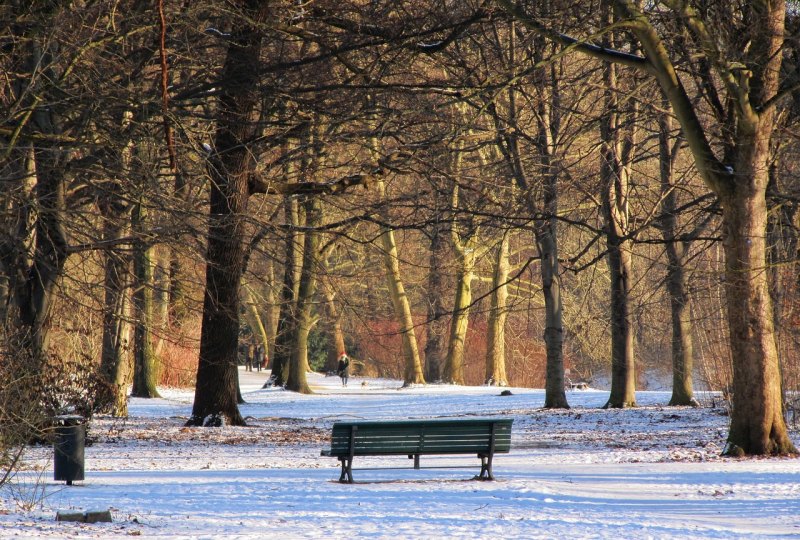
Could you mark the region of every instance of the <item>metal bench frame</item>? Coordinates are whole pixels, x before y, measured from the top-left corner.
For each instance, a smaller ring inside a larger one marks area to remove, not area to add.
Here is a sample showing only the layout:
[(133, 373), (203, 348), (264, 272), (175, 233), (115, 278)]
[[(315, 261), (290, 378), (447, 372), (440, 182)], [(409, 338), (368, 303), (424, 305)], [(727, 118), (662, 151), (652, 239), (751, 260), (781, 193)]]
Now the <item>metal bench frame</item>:
[[(345, 422), (335, 423), (332, 430), (331, 450), (322, 450), (321, 455), (338, 458), (341, 468), (340, 483), (353, 483), (353, 460), (355, 456), (374, 456), (405, 455), (414, 460), (414, 469), (420, 469), (420, 455), (476, 454), (481, 461), (480, 473), (474, 478), (480, 480), (494, 480), (492, 468), (495, 453), (509, 453), (512, 419), (481, 418), (477, 419), (413, 420), (374, 422)], [(429, 468), (451, 468), (447, 467), (424, 467)]]

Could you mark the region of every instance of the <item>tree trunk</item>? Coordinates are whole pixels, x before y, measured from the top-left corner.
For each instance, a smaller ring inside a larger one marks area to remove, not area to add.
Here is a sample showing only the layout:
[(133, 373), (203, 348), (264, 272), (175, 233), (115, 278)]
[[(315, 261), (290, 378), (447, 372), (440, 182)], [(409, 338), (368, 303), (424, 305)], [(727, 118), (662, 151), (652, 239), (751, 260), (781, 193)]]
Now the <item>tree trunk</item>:
[(262, 37), (256, 25), (266, 18), (269, 6), (255, 0), (247, 0), (242, 7), (249, 21), (238, 24), (231, 36), (219, 85), (219, 104), (214, 155), (209, 158), (210, 202), (206, 276), (199, 361), (192, 416), (186, 425), (218, 425), (223, 422), (233, 425), (245, 425), (237, 404), (238, 382), (239, 288), (244, 262), (244, 244), (247, 203), (249, 195), (249, 180), (255, 166), (248, 144), (257, 133), (254, 114), (262, 98), (258, 85)]
[[(24, 182), (35, 183), (31, 190), (34, 200), (35, 216), (25, 209), (25, 222), (19, 223), (26, 233), (17, 236), (16, 254), (13, 274), (15, 304), (19, 312), (17, 323), (21, 346), (31, 359), (31, 373), (39, 373), (46, 362), (49, 337), (52, 301), (67, 258), (67, 239), (64, 225), (66, 210), (66, 190), (63, 170), (65, 150), (57, 143), (41, 141), (29, 151)], [(59, 77), (52, 72), (54, 43), (39, 35), (43, 28), (35, 27), (30, 29), (30, 41), (23, 74), (13, 85), (18, 98), (24, 106), (31, 106), (30, 127), (35, 133), (46, 135), (62, 135), (56, 99), (50, 99), (54, 93), (45, 81), (55, 81)]]
[(312, 393), (307, 383), (306, 373), (308, 369), (308, 338), (313, 322), (313, 299), (316, 289), (316, 274), (319, 270), (319, 263), (320, 257), (319, 248), (320, 232), (313, 230), (322, 223), (322, 207), (318, 197), (312, 196), (304, 201), (307, 231), (304, 236), (303, 257), (297, 303), (297, 323), (295, 329), (294, 347), (289, 368), (289, 375), (285, 389), (305, 394)]
[(445, 290), (442, 263), (444, 259), (444, 248), (447, 243), (443, 241), (444, 231), (443, 226), (437, 223), (433, 227), (431, 237), (428, 280), (427, 285), (427, 338), (425, 350), (425, 380), (429, 382), (440, 382), (442, 378), (447, 351), (445, 337), (448, 328), (445, 317), (446, 313), (444, 305)]
[(266, 264), (266, 269), (265, 273), (267, 284), (264, 295), (264, 305), (265, 303), (264, 318), (265, 327), (267, 338), (267, 346), (265, 353), (270, 363), (275, 353), (275, 343), (280, 313), (280, 306), (276, 300), (275, 293), (276, 281), (274, 260), (269, 259)]
[[(453, 248), (456, 255), (457, 272), (456, 276), (454, 304), (450, 324), (447, 355), (442, 379), (446, 383), (463, 385), (465, 381), (464, 374), (464, 362), (466, 339), (469, 323), (470, 308), (472, 303), (472, 294), (471, 285), (474, 278), (474, 270), (480, 231), (479, 227), (469, 227), (463, 237), (456, 221), (452, 223), (450, 231)], [(460, 142), (454, 160), (453, 169), (456, 175), (460, 173), (463, 157), (463, 146)], [(460, 190), (458, 185), (454, 185), (451, 195), (451, 208), (455, 210), (459, 207)], [(482, 163), (488, 162), (482, 154), (481, 159)]]
[[(563, 353), (563, 342), (564, 338), (560, 267), (558, 257), (558, 239), (557, 235), (558, 219), (558, 172), (554, 163), (560, 122), (558, 81), (551, 72), (552, 103), (544, 102), (540, 108), (539, 140), (543, 141), (542, 151), (543, 181), (543, 203), (545, 219), (536, 220), (534, 232), (540, 257), (540, 268), (543, 295), (545, 303), (545, 326), (544, 339), (546, 351), (545, 408), (569, 408), (565, 390), (565, 373)], [(528, 204), (533, 210), (534, 204)]]
[[(565, 390), (565, 375), (563, 353), (563, 308), (561, 294), (561, 282), (559, 274), (559, 265), (557, 253), (556, 226), (556, 215), (554, 210), (550, 218), (539, 224), (536, 229), (536, 240), (541, 260), (540, 265), (544, 300), (545, 304), (545, 328), (544, 339), (546, 350), (545, 408), (569, 408)], [(554, 183), (555, 178), (550, 175)]]
[[(636, 406), (633, 320), (630, 310), (631, 277), (631, 241), (626, 238), (628, 231), (628, 157), (633, 154), (632, 148), (623, 147), (619, 106), (617, 76), (617, 65), (607, 63), (604, 67), (605, 99), (605, 111), (600, 123), (602, 144), (601, 182), (603, 212), (607, 238), (608, 262), (611, 286), (610, 294), (612, 355), (611, 392), (605, 408), (620, 408)], [(628, 146), (633, 144), (629, 138), (623, 145)]]
[(157, 388), (158, 368), (153, 343), (153, 335), (154, 283), (153, 266), (154, 246), (146, 244), (142, 239), (148, 226), (147, 212), (142, 202), (135, 205), (133, 216), (133, 230), (137, 238), (134, 250), (134, 290), (133, 295), (134, 317), (134, 374), (132, 396), (136, 397), (151, 398), (160, 397)]
[[(115, 417), (127, 417), (127, 395), (130, 376), (130, 336), (128, 287), (129, 283), (130, 259), (124, 252), (112, 249), (106, 252), (104, 283), (103, 333), (100, 372), (109, 390), (108, 401), (105, 405)], [(121, 198), (116, 198), (100, 205), (104, 221), (104, 239), (108, 240), (120, 238), (126, 228), (127, 205), (121, 204)]]
[(456, 277), (456, 292), (450, 327), (448, 343), (448, 352), (443, 374), (443, 382), (461, 385), (465, 384), (464, 371), (464, 357), (466, 336), (468, 328), (470, 308), (472, 301), (471, 283), (474, 277), (471, 267), (463, 260)]
[(296, 333), (297, 317), (296, 273), (298, 246), (297, 235), (295, 231), (299, 224), (297, 201), (287, 196), (284, 200), (284, 209), (287, 220), (292, 226), (286, 233), (285, 245), (286, 255), (284, 266), (284, 275), (281, 290), (280, 312), (278, 322), (273, 355), (271, 380), (266, 383), (284, 387), (289, 375), (288, 371), (292, 354), (293, 340)]
[(170, 272), (173, 248), (166, 244), (162, 244), (155, 251), (154, 278), (154, 323), (156, 343), (154, 350), (156, 356), (160, 358), (164, 350), (170, 330), (170, 314), (171, 310), (170, 293)]
[(327, 283), (323, 286), (326, 303), (327, 316), (330, 322), (333, 336), (333, 346), (328, 352), (325, 367), (326, 372), (336, 371), (338, 358), (341, 353), (346, 353), (346, 347), (345, 338), (342, 326), (341, 317), (335, 301), (335, 293), (332, 287)]
[[(659, 138), (660, 172), (662, 196), (662, 216), (660, 222), (668, 263), (666, 286), (670, 298), (672, 337), (671, 347), (672, 359), (672, 395), (669, 406), (699, 405), (693, 396), (693, 346), (688, 293), (684, 265), (684, 246), (678, 239), (677, 199), (673, 183), (673, 166), (674, 158), (671, 143), (672, 124), (670, 115), (663, 113), (659, 119)], [(668, 108), (668, 102), (663, 105)]]
[(769, 177), (769, 142), (774, 119), (771, 114), (765, 114), (752, 132), (739, 134), (734, 170), (737, 174), (737, 182), (732, 192), (722, 197), (724, 246), (726, 257), (726, 289), (733, 370), (733, 409), (726, 453), (735, 455), (744, 454), (785, 454), (797, 452), (787, 432), (782, 410), (781, 384), (774, 330), (772, 305), (768, 283), (766, 233), (767, 216), (766, 193)]
[(269, 342), (267, 332), (259, 312), (258, 305), (254, 297), (250, 287), (243, 279), (242, 286), (242, 290), (247, 311), (250, 321), (250, 326), (258, 341), (261, 345), (266, 354), (268, 350)]
[(507, 309), (508, 287), (507, 283), (510, 271), (509, 256), (510, 232), (504, 231), (500, 243), (496, 249), (495, 266), (492, 283), (491, 306), (489, 315), (486, 360), (486, 370), (485, 383), (489, 385), (502, 386), (508, 386), (505, 365), (505, 326), (508, 313)]
[(61, 151), (43, 144), (34, 151), (37, 180), (35, 190), (38, 212), (35, 229), (35, 244), (33, 264), (22, 284), (22, 294), (19, 301), (23, 348), (31, 355), (33, 372), (41, 371), (45, 363), (48, 350), (52, 303), (58, 281), (62, 275), (67, 256), (67, 241), (64, 224), (66, 210), (65, 191), (65, 183), (58, 165)]
[[(412, 384), (424, 384), (425, 381), (418, 349), (411, 308), (401, 278), (398, 254), (393, 231), (384, 227), (381, 232), (380, 239), (383, 252), (383, 260), (387, 272), (386, 277), (389, 290), (397, 321), (400, 323), (400, 331), (402, 340), (405, 365), (403, 386), (408, 386)], [(378, 185), (381, 196), (385, 200), (385, 186), (381, 180)]]

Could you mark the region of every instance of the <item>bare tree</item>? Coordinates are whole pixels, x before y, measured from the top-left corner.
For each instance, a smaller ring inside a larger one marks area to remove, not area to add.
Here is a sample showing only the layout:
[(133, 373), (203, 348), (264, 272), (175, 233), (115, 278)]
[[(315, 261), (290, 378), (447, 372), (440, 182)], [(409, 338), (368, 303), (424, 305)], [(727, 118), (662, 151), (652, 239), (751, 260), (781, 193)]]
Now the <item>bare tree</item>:
[[(629, 54), (578, 41), (545, 27), (510, 0), (496, 0), (500, 6), (531, 29), (582, 52), (610, 62), (620, 63), (642, 71), (654, 78), (673, 108), (701, 177), (722, 202), (726, 260), (726, 279), (730, 346), (734, 362), (733, 413), (726, 454), (737, 455), (782, 454), (797, 453), (788, 435), (782, 412), (777, 352), (774, 334), (773, 311), (766, 273), (766, 190), (769, 182), (770, 140), (776, 126), (776, 114), (782, 98), (795, 88), (790, 84), (783, 86), (780, 69), (785, 36), (786, 3), (782, 1), (741, 5), (718, 4), (709, 9), (700, 9), (688, 0), (671, 0), (664, 3), (674, 21), (685, 32), (666, 37), (651, 15), (629, 0), (615, 0), (613, 4), (617, 20), (637, 38), (644, 56)], [(696, 104), (689, 94), (679, 75), (669, 47), (686, 34), (698, 53), (690, 56), (712, 112), (714, 125), (707, 127), (700, 121)], [(718, 157), (710, 137), (717, 133), (722, 134), (722, 156)]]

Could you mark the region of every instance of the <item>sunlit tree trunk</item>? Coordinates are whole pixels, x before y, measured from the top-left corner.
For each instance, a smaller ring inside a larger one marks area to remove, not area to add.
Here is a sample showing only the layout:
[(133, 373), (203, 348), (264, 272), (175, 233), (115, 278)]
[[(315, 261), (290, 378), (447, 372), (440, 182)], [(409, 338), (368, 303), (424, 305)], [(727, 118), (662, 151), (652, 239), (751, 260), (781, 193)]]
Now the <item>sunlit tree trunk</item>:
[[(122, 250), (107, 250), (104, 271), (104, 291), (103, 335), (100, 372), (110, 392), (107, 405), (114, 417), (127, 417), (127, 396), (131, 373), (130, 364), (130, 325), (128, 321), (130, 316), (129, 287), (131, 260)], [(129, 216), (127, 205), (122, 203), (122, 196), (99, 203), (104, 220), (104, 238), (108, 240), (120, 238), (128, 227)]]
[[(534, 232), (540, 257), (540, 270), (545, 308), (545, 326), (544, 339), (546, 351), (545, 408), (569, 408), (565, 390), (565, 373), (563, 351), (564, 332), (563, 323), (563, 302), (561, 292), (560, 264), (558, 258), (558, 171), (556, 155), (557, 139), (560, 135), (561, 116), (558, 82), (554, 71), (556, 66), (551, 66), (550, 81), (551, 102), (543, 101), (540, 107), (538, 132), (543, 172), (543, 199), (544, 219), (536, 220)], [(535, 205), (529, 204), (530, 209)]]
[(134, 276), (133, 304), (134, 308), (134, 372), (132, 396), (148, 398), (160, 397), (157, 388), (158, 370), (153, 342), (154, 277), (153, 272), (153, 260), (155, 248), (143, 238), (148, 226), (147, 211), (143, 201), (138, 201), (133, 209), (132, 229), (137, 238), (134, 248), (133, 260)]
[(389, 290), (396, 317), (399, 322), (405, 363), (404, 378), (404, 386), (412, 384), (425, 384), (420, 356), (418, 350), (416, 337), (410, 305), (400, 274), (399, 259), (393, 231), (387, 228), (383, 230), (380, 239)]
[[(332, 347), (328, 352), (325, 367), (326, 372), (336, 371), (337, 366), (338, 355), (343, 352), (347, 352), (346, 347), (344, 331), (343, 331), (341, 314), (336, 304), (336, 294), (334, 289), (329, 281), (325, 280), (322, 283), (323, 292), (325, 297), (326, 314), (329, 321), (333, 337), (333, 342)], [(322, 260), (328, 265), (326, 257)]]
[(272, 357), (273, 359), (280, 310), (275, 293), (276, 283), (275, 262), (271, 259), (266, 262), (265, 278), (266, 280), (266, 286), (264, 292), (264, 321), (267, 338), (267, 347), (265, 351), (271, 363)]
[(504, 231), (499, 244), (496, 249), (495, 266), (492, 282), (491, 305), (489, 315), (488, 328), (485, 384), (507, 387), (508, 383), (505, 366), (505, 328), (507, 316), (508, 280), (510, 271), (509, 256), (510, 235), (509, 231)]
[(261, 317), (258, 304), (253, 294), (251, 287), (243, 280), (241, 288), (247, 312), (251, 327), (258, 341), (262, 346), (264, 351), (268, 351), (268, 347), (269, 343), (266, 328)]
[(459, 266), (456, 277), (456, 292), (450, 326), (448, 344), (448, 351), (443, 374), (443, 382), (455, 384), (464, 384), (464, 357), (466, 337), (469, 323), (469, 314), (472, 301), (472, 293), (471, 284), (474, 277), (473, 267), (474, 263), (474, 258), (472, 253), (457, 254), (457, 259)]
[(290, 363), (286, 389), (306, 394), (312, 393), (307, 383), (306, 373), (308, 369), (308, 337), (314, 322), (313, 299), (316, 289), (317, 279), (316, 275), (319, 271), (320, 253), (320, 233), (313, 229), (322, 224), (322, 204), (318, 197), (310, 196), (303, 203), (305, 213), (307, 230), (304, 236), (303, 254), (297, 303), (297, 324), (295, 328), (294, 348)]
[[(444, 382), (454, 384), (465, 384), (464, 362), (466, 339), (469, 323), (469, 318), (472, 301), (472, 282), (474, 278), (474, 269), (479, 239), (479, 227), (472, 227), (462, 238), (458, 226), (454, 223), (451, 228), (451, 237), (456, 257), (456, 263), (457, 267), (455, 285), (455, 299), (450, 324), (447, 355), (442, 378)], [(454, 209), (458, 206), (459, 191), (458, 186), (454, 186), (451, 204)], [(456, 169), (461, 165), (457, 164)]]
[(729, 438), (728, 453), (765, 454), (782, 454), (796, 451), (786, 431), (782, 408), (781, 384), (766, 261), (767, 249), (765, 232), (767, 220), (766, 194), (770, 158), (769, 145), (773, 119), (770, 114), (764, 114), (751, 132), (740, 133), (734, 170), (740, 178), (733, 190), (722, 197), (724, 246), (726, 257), (726, 288), (731, 345), (733, 360), (733, 409)]

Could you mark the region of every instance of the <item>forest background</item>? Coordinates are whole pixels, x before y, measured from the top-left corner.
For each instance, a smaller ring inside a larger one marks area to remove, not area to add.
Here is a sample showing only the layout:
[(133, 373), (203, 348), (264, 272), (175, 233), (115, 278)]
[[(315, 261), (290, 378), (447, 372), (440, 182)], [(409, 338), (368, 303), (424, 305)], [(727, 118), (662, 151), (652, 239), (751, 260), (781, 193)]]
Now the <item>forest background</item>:
[(70, 410), (125, 415), (127, 395), (156, 397), (159, 385), (196, 386), (192, 425), (239, 424), (236, 366), (251, 346), (264, 345), (277, 385), (307, 393), (306, 370), (332, 370), (338, 353), (347, 351), (360, 374), (403, 379), (407, 385), (438, 382), (546, 387), (546, 407), (566, 407), (568, 378), (611, 384), (608, 407), (635, 406), (634, 389), (672, 380), (672, 405), (692, 405), (694, 386), (721, 391), (734, 404), (730, 453), (793, 453), (785, 434), (784, 413), (796, 409), (800, 372), (798, 342), (797, 12), (793, 2), (665, 1), (642, 6), (626, 1), (431, 2), (11, 0), (1, 6), (0, 66), (0, 300), (2, 371), (3, 448), (12, 448), (53, 415)]

